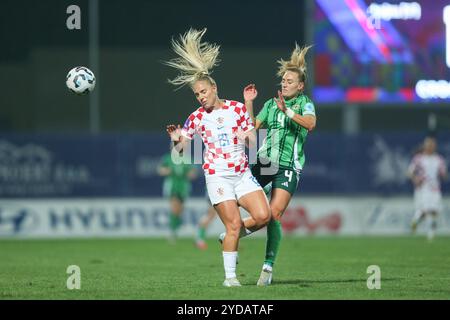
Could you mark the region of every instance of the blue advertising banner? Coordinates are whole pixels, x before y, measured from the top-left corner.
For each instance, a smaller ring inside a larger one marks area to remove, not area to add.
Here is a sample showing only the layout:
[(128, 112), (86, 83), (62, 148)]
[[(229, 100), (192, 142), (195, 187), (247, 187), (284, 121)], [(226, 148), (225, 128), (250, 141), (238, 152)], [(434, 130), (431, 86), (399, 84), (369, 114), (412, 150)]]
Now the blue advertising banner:
[[(142, 197), (162, 197), (162, 177), (158, 175), (157, 169), (163, 155), (169, 152), (169, 140), (165, 134), (103, 134), (99, 135), (61, 134), (42, 134), (36, 135), (12, 134), (0, 135), (0, 198), (13, 198)], [(414, 151), (424, 138), (422, 134), (403, 133), (346, 135), (326, 133), (314, 133), (309, 135), (305, 147), (306, 161), (297, 192), (301, 194), (340, 194), (347, 195), (380, 194), (385, 195), (408, 194), (412, 192), (412, 186), (406, 175), (407, 168)], [(450, 159), (450, 134), (438, 135), (438, 150), (448, 164)], [(204, 178), (200, 164), (198, 164), (198, 174), (192, 185), (192, 195), (196, 197), (205, 195)], [(448, 181), (443, 184), (443, 193), (449, 193), (450, 186)], [(201, 162), (201, 145), (200, 155), (196, 160)]]

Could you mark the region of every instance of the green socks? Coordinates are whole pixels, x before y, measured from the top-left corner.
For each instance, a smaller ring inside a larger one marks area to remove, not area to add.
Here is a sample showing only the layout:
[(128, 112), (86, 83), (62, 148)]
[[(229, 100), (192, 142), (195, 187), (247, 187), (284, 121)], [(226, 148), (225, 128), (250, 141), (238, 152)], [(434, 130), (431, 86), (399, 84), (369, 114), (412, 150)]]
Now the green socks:
[(201, 240), (205, 240), (206, 234), (206, 228), (202, 227), (199, 227), (198, 232), (198, 239)]
[(282, 238), (282, 229), (281, 222), (276, 220), (272, 219), (267, 226), (267, 235), (266, 250), (266, 254), (264, 263), (273, 266), (278, 252), (280, 243)]
[(171, 231), (174, 232), (176, 231), (181, 224), (181, 217), (178, 216), (172, 213), (170, 215), (170, 223), (169, 221)]

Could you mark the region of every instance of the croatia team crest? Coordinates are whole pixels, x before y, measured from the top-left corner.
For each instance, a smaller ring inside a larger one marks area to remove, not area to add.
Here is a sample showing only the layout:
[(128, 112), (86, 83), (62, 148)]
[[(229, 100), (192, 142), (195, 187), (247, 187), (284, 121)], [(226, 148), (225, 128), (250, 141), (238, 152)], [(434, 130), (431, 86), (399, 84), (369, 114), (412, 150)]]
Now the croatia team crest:
[(222, 117), (220, 117), (216, 119), (218, 125), (218, 129), (219, 129), (223, 128), (224, 124), (224, 118)]
[(217, 190), (217, 193), (221, 196), (225, 195), (224, 194), (224, 192), (223, 188), (219, 187)]

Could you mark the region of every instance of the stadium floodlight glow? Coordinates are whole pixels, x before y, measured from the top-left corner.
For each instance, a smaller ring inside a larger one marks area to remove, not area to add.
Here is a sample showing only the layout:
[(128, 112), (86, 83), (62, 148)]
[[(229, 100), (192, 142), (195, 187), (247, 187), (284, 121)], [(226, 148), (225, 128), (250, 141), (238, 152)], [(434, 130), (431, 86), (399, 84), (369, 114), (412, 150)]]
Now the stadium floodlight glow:
[(450, 68), (450, 5), (446, 6), (445, 5), (443, 12), (443, 21), (446, 27), (446, 34), (445, 36), (446, 40), (446, 63), (449, 68)]
[(367, 10), (372, 19), (379, 20), (384, 20), (389, 21), (393, 19), (410, 20), (421, 20), (421, 12), (422, 12), (420, 4), (416, 2), (402, 2), (399, 4), (384, 3), (380, 4), (378, 3), (371, 3)]
[(415, 87), (416, 94), (422, 99), (446, 99), (450, 98), (450, 82), (443, 80), (419, 80)]

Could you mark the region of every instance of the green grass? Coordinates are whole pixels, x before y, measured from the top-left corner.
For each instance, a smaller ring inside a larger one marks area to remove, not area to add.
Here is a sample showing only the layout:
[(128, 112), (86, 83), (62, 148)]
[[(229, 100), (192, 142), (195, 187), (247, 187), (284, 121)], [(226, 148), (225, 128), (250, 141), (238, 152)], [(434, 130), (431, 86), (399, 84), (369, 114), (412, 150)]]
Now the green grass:
[[(164, 239), (114, 239), (34, 240), (0, 240), (0, 299), (162, 299), (166, 300), (191, 299), (271, 299), (450, 299), (450, 237), (438, 237), (430, 244), (422, 237), (284, 237), (280, 253), (274, 272), (274, 283), (269, 287), (256, 287), (264, 254), (265, 238), (250, 238), (241, 240), (240, 257), (237, 272), (243, 286), (239, 288), (222, 288), (224, 274), (220, 247), (216, 240), (210, 238), (208, 251), (200, 251), (194, 247), (191, 239), (181, 239), (173, 246)], [(65, 287), (68, 276), (65, 271), (69, 265), (78, 265), (81, 269), (81, 290), (69, 290)], [(369, 265), (378, 265), (381, 269), (381, 290), (368, 290), (366, 283), (369, 276), (366, 272)]]

